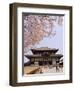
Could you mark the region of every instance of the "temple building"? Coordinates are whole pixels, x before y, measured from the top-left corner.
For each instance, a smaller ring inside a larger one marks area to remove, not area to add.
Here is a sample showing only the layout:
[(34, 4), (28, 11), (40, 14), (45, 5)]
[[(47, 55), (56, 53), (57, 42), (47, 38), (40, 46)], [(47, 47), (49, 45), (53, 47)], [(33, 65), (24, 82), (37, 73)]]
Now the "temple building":
[(31, 49), (31, 50), (33, 54), (34, 55), (25, 55), (30, 61), (30, 66), (34, 66), (32, 65), (37, 66), (42, 66), (49, 65), (47, 66), (53, 65), (51, 66), (56, 67), (56, 70), (59, 64), (60, 60), (63, 56), (62, 54), (55, 54), (57, 53), (59, 49), (51, 48), (46, 47), (42, 47), (40, 48)]

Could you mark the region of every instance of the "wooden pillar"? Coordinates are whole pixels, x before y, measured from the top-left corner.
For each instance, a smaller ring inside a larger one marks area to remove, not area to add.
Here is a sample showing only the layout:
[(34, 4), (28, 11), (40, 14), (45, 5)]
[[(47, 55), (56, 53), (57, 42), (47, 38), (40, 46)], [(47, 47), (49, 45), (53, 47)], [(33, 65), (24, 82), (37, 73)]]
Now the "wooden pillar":
[(59, 60), (60, 59), (56, 58), (56, 72), (59, 71)]
[(34, 58), (31, 58), (30, 61), (31, 61), (31, 65), (34, 65)]
[(48, 63), (49, 61), (49, 65), (52, 65), (52, 59), (50, 57)]

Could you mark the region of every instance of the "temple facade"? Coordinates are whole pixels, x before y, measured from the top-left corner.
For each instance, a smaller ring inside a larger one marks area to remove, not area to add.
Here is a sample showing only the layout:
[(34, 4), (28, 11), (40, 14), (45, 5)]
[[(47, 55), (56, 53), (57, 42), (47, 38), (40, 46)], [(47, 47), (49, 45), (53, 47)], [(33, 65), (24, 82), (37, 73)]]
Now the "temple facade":
[(30, 61), (30, 67), (31, 65), (34, 66), (32, 65), (36, 66), (40, 66), (49, 65), (47, 66), (53, 65), (51, 66), (56, 67), (56, 70), (59, 64), (60, 60), (63, 56), (62, 54), (55, 54), (57, 53), (59, 49), (51, 48), (45, 47), (41, 47), (43, 48), (39, 48), (31, 49), (31, 50), (33, 54), (34, 55), (25, 55)]

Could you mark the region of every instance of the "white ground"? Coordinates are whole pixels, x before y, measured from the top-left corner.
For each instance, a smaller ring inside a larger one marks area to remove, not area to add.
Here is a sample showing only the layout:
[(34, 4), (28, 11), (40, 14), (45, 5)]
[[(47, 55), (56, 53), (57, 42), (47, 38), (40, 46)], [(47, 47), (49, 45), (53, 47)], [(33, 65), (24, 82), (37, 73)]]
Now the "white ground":
[(56, 67), (52, 67), (51, 65), (51, 67), (47, 66), (40, 66), (40, 71), (39, 71), (36, 73), (40, 73), (41, 70), (42, 73), (62, 73), (63, 72), (63, 68), (59, 68), (59, 70), (56, 70)]

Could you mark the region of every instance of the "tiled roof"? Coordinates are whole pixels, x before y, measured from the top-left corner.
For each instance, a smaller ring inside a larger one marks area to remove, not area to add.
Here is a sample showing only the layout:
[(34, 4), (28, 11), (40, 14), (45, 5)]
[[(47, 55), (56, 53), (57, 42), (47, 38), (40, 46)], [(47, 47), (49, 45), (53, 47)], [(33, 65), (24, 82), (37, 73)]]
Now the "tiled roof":
[(52, 51), (57, 50), (59, 49), (54, 48), (42, 47), (40, 48), (33, 48), (30, 50), (40, 51), (44, 51), (49, 50), (47, 51), (51, 50), (50, 51), (54, 50)]

